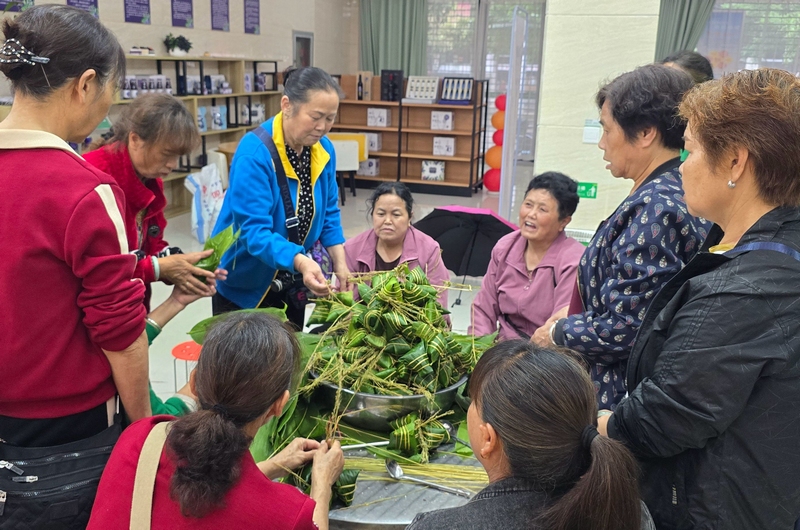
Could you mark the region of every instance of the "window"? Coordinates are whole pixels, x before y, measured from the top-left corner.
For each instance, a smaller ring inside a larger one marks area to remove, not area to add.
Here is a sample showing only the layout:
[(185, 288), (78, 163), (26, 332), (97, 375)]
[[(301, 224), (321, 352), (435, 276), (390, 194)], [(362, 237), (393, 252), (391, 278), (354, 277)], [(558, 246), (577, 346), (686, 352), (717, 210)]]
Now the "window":
[(711, 16), (697, 46), (697, 51), (709, 58), (714, 70), (715, 77), (745, 69), (755, 69), (761, 67), (769, 67), (785, 69), (796, 75), (800, 75), (800, 11), (796, 0), (767, 0), (743, 2), (733, 2), (717, 0)]
[[(545, 0), (428, 0), (428, 20), (427, 65), (428, 75), (443, 76), (463, 76), (489, 79), (490, 115), (494, 112), (493, 101), (496, 96), (506, 91), (511, 37), (511, 21), (515, 6), (519, 6), (529, 14), (527, 47), (525, 61), (524, 88), (522, 94), (522, 113), (520, 117), (523, 131), (518, 147), (522, 158), (532, 157), (537, 117), (538, 95), (544, 26)], [(495, 131), (489, 124), (489, 137)]]

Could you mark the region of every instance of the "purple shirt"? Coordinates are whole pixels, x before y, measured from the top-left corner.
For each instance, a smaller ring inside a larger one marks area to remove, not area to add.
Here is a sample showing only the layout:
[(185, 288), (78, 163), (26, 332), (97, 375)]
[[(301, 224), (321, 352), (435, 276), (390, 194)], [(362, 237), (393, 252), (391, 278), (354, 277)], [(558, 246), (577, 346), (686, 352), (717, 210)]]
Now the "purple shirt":
[[(399, 263), (407, 263), (410, 270), (419, 265), (425, 271), (430, 282), (434, 286), (441, 286), (450, 279), (450, 274), (442, 261), (440, 245), (432, 238), (413, 227), (409, 226), (404, 241)], [(364, 273), (376, 271), (375, 255), (378, 238), (374, 230), (370, 229), (345, 242), (344, 247), (348, 270), (354, 273)], [(443, 307), (447, 308), (447, 291), (442, 291), (437, 299)]]
[(493, 249), (491, 260), (480, 290), (473, 303), (471, 332), (478, 336), (493, 333), (500, 327), (500, 340), (521, 339), (514, 327), (530, 336), (556, 312), (568, 305), (576, 283), (578, 263), (585, 249), (580, 242), (561, 233), (551, 245), (541, 261), (529, 275), (525, 261), (526, 241), (518, 230), (501, 238)]

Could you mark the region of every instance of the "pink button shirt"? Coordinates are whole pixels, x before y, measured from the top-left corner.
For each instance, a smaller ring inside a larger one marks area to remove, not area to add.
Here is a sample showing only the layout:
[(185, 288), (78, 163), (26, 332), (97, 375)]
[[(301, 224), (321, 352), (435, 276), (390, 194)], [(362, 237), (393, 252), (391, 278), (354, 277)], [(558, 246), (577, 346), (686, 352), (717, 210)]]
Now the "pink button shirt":
[(471, 332), (479, 336), (495, 332), (499, 325), (501, 341), (521, 338), (513, 326), (530, 336), (556, 312), (569, 304), (576, 281), (577, 266), (585, 248), (580, 242), (561, 233), (552, 244), (541, 261), (529, 276), (524, 258), (527, 242), (518, 230), (501, 238), (492, 250), (492, 257), (480, 290), (473, 303)]
[[(450, 274), (442, 261), (440, 245), (428, 235), (410, 226), (405, 237), (399, 263), (408, 263), (409, 269), (414, 269), (418, 264), (425, 271), (431, 284), (435, 286), (442, 286), (445, 282), (450, 280)], [(377, 242), (377, 237), (374, 230), (370, 229), (345, 242), (344, 247), (348, 270), (355, 273), (374, 272), (376, 265), (375, 255)], [(439, 296), (438, 300), (443, 307), (447, 308), (447, 292), (443, 291)]]

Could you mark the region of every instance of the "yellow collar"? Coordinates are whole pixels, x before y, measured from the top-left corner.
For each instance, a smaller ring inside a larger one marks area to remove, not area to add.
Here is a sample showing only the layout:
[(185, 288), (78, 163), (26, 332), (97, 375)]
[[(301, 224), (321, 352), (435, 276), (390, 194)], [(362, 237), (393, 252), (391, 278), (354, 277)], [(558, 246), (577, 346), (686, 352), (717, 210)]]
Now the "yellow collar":
[(711, 253), (723, 253), (731, 250), (735, 248), (735, 244), (729, 243), (727, 244), (719, 244), (711, 247), (707, 250)]
[(43, 148), (60, 149), (79, 156), (63, 139), (51, 133), (39, 130), (13, 129), (0, 129), (0, 149), (30, 149)]
[[(281, 111), (273, 118), (272, 131), (272, 138), (278, 150), (287, 178), (299, 179), (294, 170), (286, 154), (286, 147), (282, 124), (283, 119)], [(318, 141), (310, 147), (311, 151), (311, 182), (312, 188), (330, 159), (330, 155)]]

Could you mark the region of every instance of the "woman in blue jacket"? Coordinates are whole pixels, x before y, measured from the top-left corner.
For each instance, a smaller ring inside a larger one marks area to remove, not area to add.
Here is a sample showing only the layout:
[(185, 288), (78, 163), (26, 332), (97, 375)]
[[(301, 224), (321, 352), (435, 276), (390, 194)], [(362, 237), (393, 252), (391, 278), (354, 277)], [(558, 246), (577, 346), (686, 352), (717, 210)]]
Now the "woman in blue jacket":
[[(284, 79), (284, 95), (281, 100), (281, 112), (242, 139), (232, 160), (230, 184), (213, 234), (232, 226), (241, 232), (239, 241), (224, 257), (221, 266), (229, 271), (228, 280), (219, 283), (213, 301), (214, 314), (245, 308), (286, 306), (288, 319), (299, 327), (303, 327), (305, 298), (304, 286), (315, 295), (326, 295), (330, 288), (319, 265), (306, 254), (318, 239), (327, 250), (333, 260), (334, 271), (343, 287), (347, 287), (348, 272), (343, 248), (344, 238), (341, 226), (333, 145), (325, 136), (333, 124), (338, 108), (341, 90), (332, 78), (320, 68), (308, 67), (286, 72)], [(271, 138), (285, 173), (295, 219), (287, 217), (274, 161), (267, 144)], [(295, 225), (297, 230), (297, 242), (289, 234)]]

